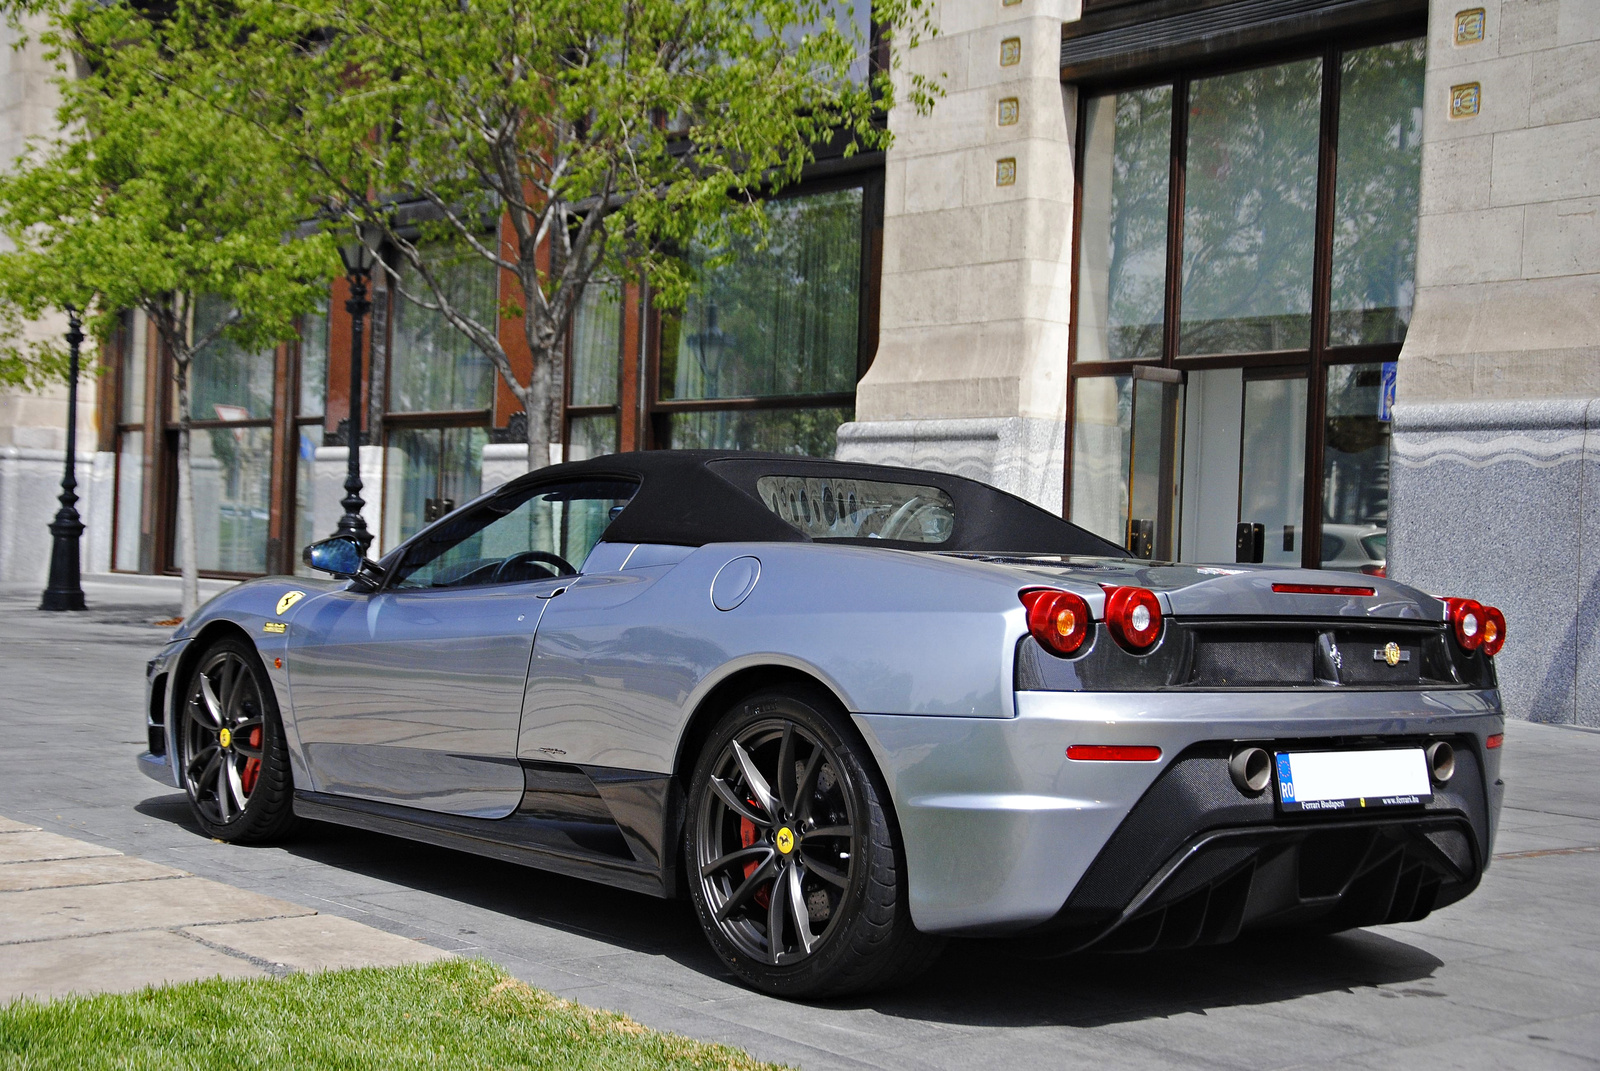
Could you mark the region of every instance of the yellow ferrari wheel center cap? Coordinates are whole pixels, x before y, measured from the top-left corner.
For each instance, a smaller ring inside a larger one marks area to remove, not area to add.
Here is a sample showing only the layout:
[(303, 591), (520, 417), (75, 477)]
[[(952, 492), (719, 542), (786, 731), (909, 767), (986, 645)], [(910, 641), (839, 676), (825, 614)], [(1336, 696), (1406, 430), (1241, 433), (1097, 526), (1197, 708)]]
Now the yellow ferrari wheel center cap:
[(775, 838), (776, 845), (779, 851), (786, 855), (794, 849), (795, 839), (793, 832), (787, 827), (781, 827), (778, 831)]
[(218, 739), (221, 747), (226, 748), (230, 746), (232, 737), (230, 730), (226, 728), (221, 728)]

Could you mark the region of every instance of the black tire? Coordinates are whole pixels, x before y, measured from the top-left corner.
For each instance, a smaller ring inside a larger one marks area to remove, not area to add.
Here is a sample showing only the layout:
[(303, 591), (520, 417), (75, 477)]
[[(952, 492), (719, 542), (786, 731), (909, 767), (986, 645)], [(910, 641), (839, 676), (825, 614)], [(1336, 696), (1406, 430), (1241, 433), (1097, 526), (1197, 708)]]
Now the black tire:
[(177, 765), (195, 820), (209, 836), (231, 843), (266, 843), (286, 837), (294, 829), (293, 786), (289, 757), (275, 695), (255, 648), (241, 637), (224, 637), (209, 645), (195, 662), (182, 698), (174, 711)]
[(716, 726), (701, 753), (690, 784), (683, 852), (691, 898), (704, 932), (716, 953), (746, 984), (770, 994), (803, 999), (843, 996), (905, 982), (935, 961), (944, 942), (916, 931), (909, 915), (905, 862), (885, 787), (842, 709), (820, 688), (792, 686), (754, 693), (734, 706)]

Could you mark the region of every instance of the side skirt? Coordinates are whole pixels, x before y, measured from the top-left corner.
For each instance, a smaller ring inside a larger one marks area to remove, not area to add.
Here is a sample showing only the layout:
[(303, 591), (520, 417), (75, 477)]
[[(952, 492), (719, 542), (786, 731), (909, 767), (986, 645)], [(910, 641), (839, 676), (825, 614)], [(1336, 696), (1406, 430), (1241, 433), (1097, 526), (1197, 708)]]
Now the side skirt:
[[(595, 816), (554, 815), (542, 808), (523, 808), (502, 819), (480, 819), (321, 793), (296, 791), (295, 812), (302, 817), (385, 834), (467, 852), (663, 898), (675, 896), (676, 879), (670, 853), (646, 853), (647, 859), (624, 858), (606, 840), (626, 842), (641, 840), (632, 824), (623, 825), (620, 838), (617, 824), (604, 823), (610, 830), (596, 829)], [(669, 814), (671, 793), (663, 782), (656, 791)], [(594, 839), (595, 832), (610, 832), (611, 838)], [(536, 789), (529, 794), (536, 797), (546, 794)], [(666, 783), (671, 778), (653, 778)]]

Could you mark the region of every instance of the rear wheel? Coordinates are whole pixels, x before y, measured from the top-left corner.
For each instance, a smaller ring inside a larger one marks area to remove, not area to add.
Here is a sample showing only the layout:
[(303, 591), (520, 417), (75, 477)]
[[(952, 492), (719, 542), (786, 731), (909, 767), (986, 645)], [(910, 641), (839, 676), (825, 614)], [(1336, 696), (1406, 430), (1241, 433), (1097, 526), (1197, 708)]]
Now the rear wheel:
[(885, 803), (887, 794), (838, 705), (818, 689), (796, 688), (761, 692), (739, 703), (716, 727), (702, 752), (691, 785), (684, 844), (691, 894), (700, 922), (713, 948), (741, 979), (760, 990), (791, 997), (835, 996), (901, 982), (933, 962), (941, 944), (912, 927), (907, 902), (904, 862)]
[(292, 780), (283, 730), (272, 687), (253, 647), (242, 639), (227, 636), (208, 647), (199, 658), (177, 713), (178, 761), (192, 813), (204, 831), (215, 838), (236, 843), (257, 843), (277, 839), (292, 830)]

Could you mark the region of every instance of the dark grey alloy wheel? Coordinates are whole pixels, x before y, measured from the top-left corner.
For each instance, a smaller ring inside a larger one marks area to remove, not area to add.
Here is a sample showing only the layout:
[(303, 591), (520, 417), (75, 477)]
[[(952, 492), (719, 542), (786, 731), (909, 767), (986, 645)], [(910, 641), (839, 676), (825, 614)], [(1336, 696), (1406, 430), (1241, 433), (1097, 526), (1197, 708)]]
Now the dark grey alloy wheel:
[(286, 834), (292, 823), (292, 779), (275, 697), (254, 649), (242, 640), (230, 637), (218, 641), (203, 652), (187, 685), (177, 728), (178, 760), (192, 812), (207, 834), (231, 842), (261, 842)]
[(692, 783), (685, 852), (697, 914), (714, 948), (744, 981), (766, 991), (793, 997), (820, 997), (860, 991), (903, 979), (933, 961), (941, 943), (914, 931), (906, 904), (904, 866), (879, 778), (859, 757), (866, 752), (832, 698), (808, 688), (758, 693), (737, 706), (714, 731), (703, 752)]

